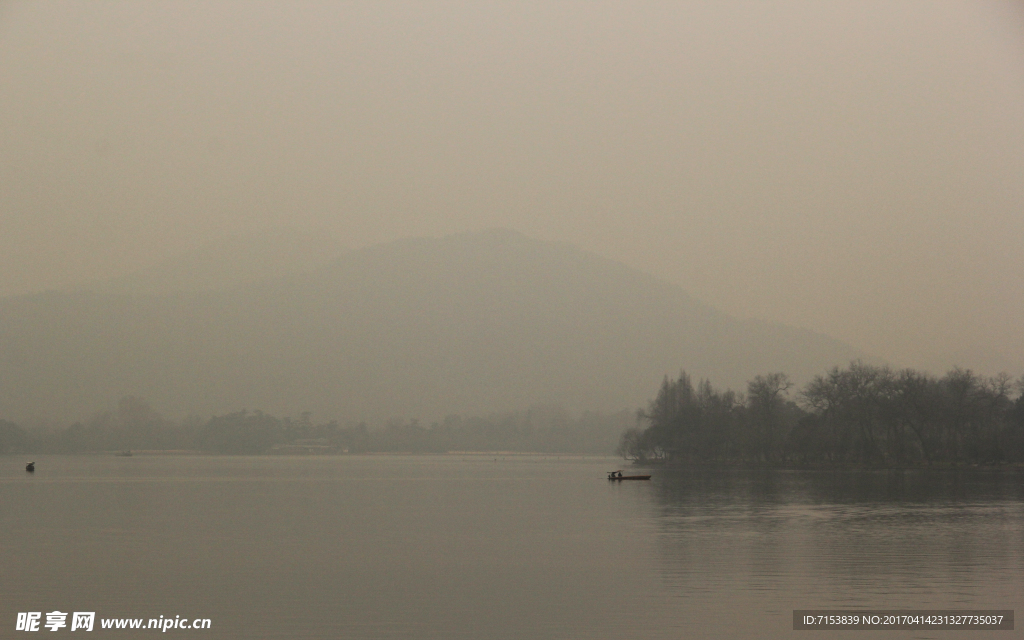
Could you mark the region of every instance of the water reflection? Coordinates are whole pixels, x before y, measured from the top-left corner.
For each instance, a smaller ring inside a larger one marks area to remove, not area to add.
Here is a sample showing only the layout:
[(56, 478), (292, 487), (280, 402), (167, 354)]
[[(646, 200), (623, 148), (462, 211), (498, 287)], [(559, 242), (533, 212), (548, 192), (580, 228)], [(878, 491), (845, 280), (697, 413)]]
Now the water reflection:
[(1013, 608), (1024, 591), (1024, 476), (1014, 470), (1002, 472), (909, 470), (812, 472), (766, 470), (692, 469), (663, 471), (652, 485), (654, 518), (657, 524), (660, 573), (666, 588), (683, 600), (694, 601), (711, 619), (726, 620), (734, 632), (781, 636), (791, 633), (791, 609), (858, 607), (893, 608)]
[(792, 609), (842, 607), (1015, 608), (1023, 588), (1024, 490), (1019, 474), (896, 472), (815, 473), (754, 470), (655, 470), (651, 482), (608, 483), (603, 472), (619, 461), (509, 460), (430, 456), (117, 458), (92, 456), (46, 458), (32, 479), (18, 465), (0, 476), (0, 592), (6, 613), (69, 608), (115, 615), (187, 613), (215, 619), (217, 638), (633, 638), (651, 640), (752, 637), (792, 638)]

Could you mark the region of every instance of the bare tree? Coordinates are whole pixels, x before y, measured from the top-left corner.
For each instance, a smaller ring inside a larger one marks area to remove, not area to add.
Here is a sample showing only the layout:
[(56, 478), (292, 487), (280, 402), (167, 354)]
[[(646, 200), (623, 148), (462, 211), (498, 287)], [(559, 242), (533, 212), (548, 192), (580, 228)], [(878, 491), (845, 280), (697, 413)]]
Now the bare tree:
[(781, 457), (781, 444), (784, 436), (780, 433), (782, 426), (782, 415), (785, 396), (787, 392), (793, 385), (786, 374), (777, 372), (758, 376), (748, 383), (747, 400), (750, 422), (754, 437), (755, 450), (764, 461), (778, 461)]

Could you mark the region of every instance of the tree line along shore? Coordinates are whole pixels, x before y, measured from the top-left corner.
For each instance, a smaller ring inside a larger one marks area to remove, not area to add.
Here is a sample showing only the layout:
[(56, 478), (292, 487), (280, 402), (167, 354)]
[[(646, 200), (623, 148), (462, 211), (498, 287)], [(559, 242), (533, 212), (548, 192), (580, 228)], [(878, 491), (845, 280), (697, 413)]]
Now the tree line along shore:
[(12, 422), (0, 419), (0, 453), (77, 453), (138, 451), (191, 452), (252, 455), (275, 454), (418, 453), (444, 453), (452, 451), (489, 451), (595, 454), (610, 455), (622, 431), (636, 421), (633, 412), (602, 413), (586, 412), (575, 416), (557, 406), (536, 406), (527, 410), (466, 418), (456, 415), (425, 425), (416, 420), (390, 420), (380, 424), (316, 422), (307, 411), (298, 418), (279, 417), (260, 411), (242, 410), (205, 419), (192, 417), (181, 421), (166, 420), (143, 399), (125, 396), (115, 410), (101, 412), (86, 421), (63, 427), (24, 428)]
[(798, 389), (783, 372), (759, 375), (749, 382), (744, 393), (715, 389), (707, 379), (695, 384), (684, 371), (675, 379), (666, 377), (645, 410), (609, 413), (585, 412), (575, 416), (558, 406), (544, 405), (521, 411), (466, 418), (455, 415), (426, 425), (415, 420), (394, 420), (372, 425), (362, 422), (314, 422), (310, 413), (281, 418), (261, 411), (238, 411), (205, 419), (193, 417), (178, 421), (165, 419), (140, 397), (124, 397), (115, 410), (97, 413), (91, 419), (64, 427), (24, 427), (0, 418), (0, 454), (150, 451), (185, 451), (221, 454), (445, 453), (455, 451), (492, 451), (606, 455), (613, 452), (641, 464), (737, 464), (779, 466), (951, 466), (1024, 464), (1024, 378), (1015, 382), (1006, 374), (988, 378), (957, 367), (939, 378), (913, 369), (894, 370), (857, 361), (844, 368), (836, 367)]
[(706, 463), (787, 466), (991, 466), (1024, 464), (1024, 378), (1015, 382), (1006, 374), (986, 378), (966, 369), (954, 368), (940, 378), (912, 369), (895, 370), (856, 361), (844, 368), (836, 367), (797, 390), (784, 373), (761, 374), (749, 382), (745, 394), (716, 389), (704, 379), (695, 386), (685, 371), (675, 379), (665, 378), (655, 398), (638, 415), (638, 425), (627, 429), (621, 436), (616, 453), (640, 463)]

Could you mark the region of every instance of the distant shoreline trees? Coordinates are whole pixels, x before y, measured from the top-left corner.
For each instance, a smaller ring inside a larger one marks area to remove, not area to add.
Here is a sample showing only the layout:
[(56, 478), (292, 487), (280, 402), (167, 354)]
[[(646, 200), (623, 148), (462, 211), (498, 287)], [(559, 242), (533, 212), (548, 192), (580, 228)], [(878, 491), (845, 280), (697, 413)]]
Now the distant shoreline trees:
[(77, 422), (65, 428), (24, 429), (12, 422), (0, 420), (0, 454), (27, 453), (79, 453), (133, 450), (178, 450), (237, 455), (285, 454), (399, 453), (443, 453), (451, 451), (507, 451), (553, 453), (607, 454), (612, 450), (623, 428), (635, 420), (629, 411), (608, 414), (587, 412), (574, 416), (557, 406), (536, 406), (527, 410), (467, 418), (452, 414), (444, 420), (425, 425), (416, 420), (392, 420), (373, 427), (362, 421), (342, 425), (335, 421), (315, 423), (308, 411), (297, 418), (281, 418), (259, 411), (239, 411), (204, 419), (192, 418), (177, 422), (164, 419), (140, 397), (124, 397), (114, 411), (101, 412), (86, 422)]
[(616, 453), (639, 462), (707, 463), (785, 465), (831, 465), (924, 466), (993, 465), (1024, 462), (1024, 379), (1014, 385), (1006, 374), (988, 378), (956, 367), (940, 379), (912, 369), (898, 370), (855, 362), (844, 368), (837, 367), (816, 377), (790, 399), (791, 382), (782, 372), (759, 376), (749, 382), (746, 395), (716, 390), (704, 379), (695, 388), (685, 371), (675, 381), (666, 377), (647, 409), (638, 412), (638, 425), (623, 432)]
[(115, 409), (63, 428), (27, 429), (0, 418), (0, 453), (76, 453), (131, 450), (184, 450), (223, 454), (499, 451), (606, 454), (612, 450), (629, 460), (678, 464), (744, 464), (778, 466), (942, 466), (1024, 464), (1024, 379), (1015, 383), (1006, 374), (988, 378), (957, 367), (939, 378), (911, 369), (897, 370), (855, 362), (844, 368), (835, 367), (798, 390), (782, 372), (759, 375), (749, 382), (744, 393), (715, 389), (707, 379), (695, 384), (684, 371), (675, 379), (665, 378), (653, 400), (640, 412), (585, 413), (574, 416), (556, 406), (539, 406), (523, 411), (468, 418), (454, 416), (426, 425), (414, 420), (394, 420), (374, 426), (363, 423), (314, 422), (308, 412), (296, 419), (243, 410), (205, 419), (165, 420), (141, 398), (124, 397)]

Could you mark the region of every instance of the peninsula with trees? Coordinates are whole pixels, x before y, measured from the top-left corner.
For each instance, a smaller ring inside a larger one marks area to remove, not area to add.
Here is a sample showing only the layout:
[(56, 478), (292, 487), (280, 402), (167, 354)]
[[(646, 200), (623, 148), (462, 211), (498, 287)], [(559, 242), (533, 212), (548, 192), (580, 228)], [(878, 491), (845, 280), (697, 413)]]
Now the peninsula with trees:
[(1015, 383), (1005, 374), (989, 378), (956, 367), (940, 378), (911, 369), (897, 370), (856, 361), (844, 368), (834, 367), (798, 390), (784, 373), (760, 374), (748, 383), (745, 394), (716, 389), (705, 379), (695, 385), (686, 373), (665, 380), (647, 408), (638, 412), (638, 425), (625, 430), (616, 452), (636, 462), (747, 464), (778, 466), (988, 466), (1024, 463), (1024, 379)]

